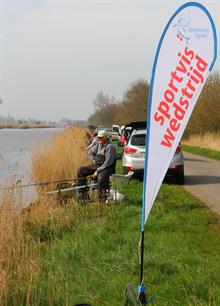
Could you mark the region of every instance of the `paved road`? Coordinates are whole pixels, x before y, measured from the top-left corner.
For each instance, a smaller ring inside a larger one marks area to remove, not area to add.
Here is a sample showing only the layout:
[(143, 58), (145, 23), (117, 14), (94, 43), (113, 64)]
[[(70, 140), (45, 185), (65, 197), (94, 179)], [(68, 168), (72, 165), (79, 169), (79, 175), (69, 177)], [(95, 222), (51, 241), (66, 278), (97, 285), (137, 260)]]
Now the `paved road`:
[(184, 151), (185, 165), (185, 183), (184, 188), (191, 193), (197, 198), (205, 203), (213, 210), (220, 215), (220, 161), (210, 159), (196, 155)]

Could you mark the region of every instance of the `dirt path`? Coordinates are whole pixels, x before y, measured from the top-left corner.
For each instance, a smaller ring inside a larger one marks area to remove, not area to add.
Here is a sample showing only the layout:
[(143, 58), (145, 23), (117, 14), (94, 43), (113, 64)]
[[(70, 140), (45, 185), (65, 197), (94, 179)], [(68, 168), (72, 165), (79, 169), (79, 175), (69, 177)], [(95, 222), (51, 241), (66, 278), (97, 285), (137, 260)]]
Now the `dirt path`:
[(185, 183), (184, 188), (196, 197), (205, 203), (220, 216), (220, 161), (210, 159), (186, 152), (184, 152), (185, 164)]

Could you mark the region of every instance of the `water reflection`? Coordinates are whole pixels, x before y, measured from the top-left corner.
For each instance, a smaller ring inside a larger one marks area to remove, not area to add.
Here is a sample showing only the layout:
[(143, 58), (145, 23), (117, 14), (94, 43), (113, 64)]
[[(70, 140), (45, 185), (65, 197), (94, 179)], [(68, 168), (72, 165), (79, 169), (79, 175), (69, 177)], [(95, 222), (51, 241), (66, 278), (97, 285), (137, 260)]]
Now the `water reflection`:
[[(0, 186), (3, 187), (7, 184), (10, 183), (16, 184), (16, 182), (26, 184), (31, 181), (31, 158), (32, 150), (37, 146), (41, 146), (46, 141), (52, 137), (62, 129), (56, 128), (48, 128), (46, 129), (0, 129)], [(24, 204), (33, 199), (35, 193), (33, 188), (24, 188), (22, 193), (23, 199)], [(1, 190), (0, 189), (0, 197), (4, 191)]]

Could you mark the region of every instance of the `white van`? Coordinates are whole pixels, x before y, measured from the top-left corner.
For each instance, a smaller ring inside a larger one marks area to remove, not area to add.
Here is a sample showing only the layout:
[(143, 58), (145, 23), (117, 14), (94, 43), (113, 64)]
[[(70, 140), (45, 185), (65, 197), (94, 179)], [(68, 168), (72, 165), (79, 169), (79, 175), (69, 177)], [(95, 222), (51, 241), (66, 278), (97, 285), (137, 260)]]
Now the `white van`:
[(120, 143), (120, 126), (118, 125), (114, 125), (113, 123), (112, 128), (112, 134), (111, 139), (113, 142)]
[(113, 123), (112, 128), (112, 134), (115, 134), (120, 135), (120, 126), (118, 125), (114, 125)]

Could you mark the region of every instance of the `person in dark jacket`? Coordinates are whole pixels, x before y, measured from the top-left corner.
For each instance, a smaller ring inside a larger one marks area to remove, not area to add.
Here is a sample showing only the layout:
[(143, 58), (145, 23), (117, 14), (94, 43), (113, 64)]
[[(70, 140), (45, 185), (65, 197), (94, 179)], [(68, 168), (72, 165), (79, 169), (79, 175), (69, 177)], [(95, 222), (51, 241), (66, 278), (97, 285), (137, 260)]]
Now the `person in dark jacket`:
[[(88, 166), (79, 168), (77, 175), (78, 181), (78, 185), (86, 185), (86, 177), (92, 175), (94, 179), (97, 179), (98, 183), (99, 199), (102, 203), (106, 198), (106, 191), (109, 187), (109, 179), (111, 174), (115, 173), (116, 157), (116, 152), (115, 148), (109, 139), (108, 133), (104, 130), (100, 130), (97, 135), (98, 139), (98, 143), (91, 148), (88, 152), (88, 157), (92, 162), (92, 164)], [(82, 192), (85, 192), (85, 189), (82, 189)]]

